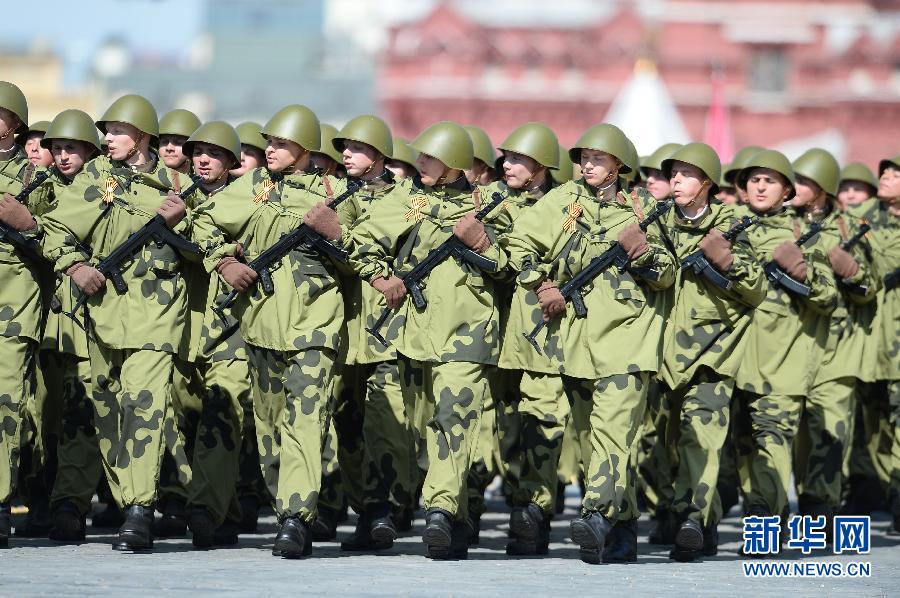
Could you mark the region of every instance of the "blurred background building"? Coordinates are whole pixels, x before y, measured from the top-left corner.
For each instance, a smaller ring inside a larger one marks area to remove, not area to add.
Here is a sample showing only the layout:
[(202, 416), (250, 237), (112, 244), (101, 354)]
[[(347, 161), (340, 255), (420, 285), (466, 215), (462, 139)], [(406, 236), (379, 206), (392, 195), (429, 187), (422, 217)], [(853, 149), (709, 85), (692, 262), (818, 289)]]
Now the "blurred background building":
[(870, 164), (900, 150), (900, 0), (400, 0), (94, 0), (86, 4), (46, 0), (40, 3), (11, 3), (12, 16), (0, 23), (0, 78), (18, 83), (29, 97), (33, 120), (51, 118), (65, 107), (79, 107), (97, 115), (117, 96), (133, 92), (148, 96), (161, 113), (178, 106), (194, 110), (202, 119), (265, 120), (285, 103), (307, 103), (325, 121), (338, 126), (358, 113), (376, 111), (386, 118), (397, 134), (411, 138), (433, 121), (448, 119), (482, 126), (497, 143), (518, 124), (532, 120), (546, 121), (568, 145), (588, 126), (604, 120), (621, 125), (644, 155), (666, 141), (707, 140), (728, 160), (735, 148), (750, 144), (776, 147), (793, 156), (813, 145), (827, 148), (843, 160), (862, 160)]

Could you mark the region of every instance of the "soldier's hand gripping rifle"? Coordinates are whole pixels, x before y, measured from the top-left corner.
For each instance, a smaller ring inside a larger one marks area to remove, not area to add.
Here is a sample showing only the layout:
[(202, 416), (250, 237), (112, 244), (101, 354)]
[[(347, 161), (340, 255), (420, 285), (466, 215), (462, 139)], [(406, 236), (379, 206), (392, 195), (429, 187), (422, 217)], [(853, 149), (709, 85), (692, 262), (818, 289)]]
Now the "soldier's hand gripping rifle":
[[(414, 306), (418, 309), (422, 309), (428, 304), (421, 290), (421, 283), (431, 272), (434, 268), (451, 256), (469, 263), (486, 272), (496, 272), (498, 265), (495, 261), (485, 257), (469, 248), (456, 235), (452, 235), (436, 248), (432, 249), (425, 258), (401, 278), (407, 291), (411, 296)], [(380, 331), (390, 317), (392, 312), (390, 308), (386, 306), (372, 327), (366, 327), (366, 331), (379, 341), (386, 348), (389, 344)], [(491, 202), (485, 206), (475, 214), (475, 218), (481, 221), (506, 198), (498, 192), (494, 192), (491, 197)]]
[[(40, 245), (37, 239), (30, 239), (25, 237), (21, 232), (16, 230), (4, 222), (0, 221), (0, 242), (4, 242), (8, 243), (18, 250), (23, 257), (32, 262), (36, 262), (42, 260), (41, 256)], [(15, 196), (15, 200), (24, 205), (29, 195), (43, 183), (50, 174), (46, 171), (41, 171), (36, 174), (33, 181), (26, 186)]]
[[(321, 253), (342, 262), (346, 262), (348, 258), (346, 251), (325, 239), (317, 232), (305, 224), (302, 223), (291, 231), (283, 234), (277, 242), (260, 253), (257, 257), (247, 264), (258, 275), (260, 285), (264, 294), (271, 296), (274, 292), (274, 286), (271, 275), (271, 268), (293, 250), (301, 245), (305, 244), (317, 250)], [(237, 322), (229, 323), (225, 312), (235, 301), (240, 293), (236, 290), (232, 290), (212, 307), (213, 312), (217, 315), (226, 327), (215, 343), (228, 337), (237, 327)], [(349, 181), (345, 191), (328, 205), (333, 209), (357, 192), (361, 185), (355, 181)]]
[(900, 285), (900, 268), (898, 268), (886, 275), (884, 279), (884, 286), (886, 291), (890, 291), (899, 287)]
[[(708, 260), (702, 250), (698, 249), (683, 260), (681, 264), (682, 269), (692, 269), (695, 273), (703, 276), (716, 286), (728, 291), (733, 286), (733, 282), (717, 270)], [(739, 234), (759, 222), (759, 219), (755, 217), (744, 216), (722, 235), (727, 241), (732, 242), (736, 239)]]
[[(801, 297), (808, 297), (811, 292), (811, 287), (800, 282), (793, 278), (786, 272), (781, 267), (774, 259), (764, 265), (764, 273), (769, 280), (781, 286), (786, 290), (791, 293)], [(810, 240), (819, 233), (822, 227), (819, 223), (814, 222), (806, 232), (795, 241), (796, 247), (802, 247)]]
[[(127, 284), (123, 277), (123, 264), (131, 260), (142, 251), (147, 244), (153, 240), (159, 248), (166, 244), (178, 251), (199, 255), (201, 251), (199, 246), (172, 231), (167, 225), (162, 215), (157, 214), (138, 230), (131, 234), (128, 238), (94, 266), (103, 276), (111, 281), (117, 293), (122, 294), (127, 291)], [(63, 313), (72, 319), (83, 331), (85, 327), (77, 318), (78, 310), (87, 303), (88, 295), (81, 290), (71, 311)], [(191, 174), (193, 184), (178, 195), (184, 197), (190, 194), (202, 183), (202, 178)], [(93, 252), (86, 247), (81, 249), (90, 258)]]
[[(560, 292), (566, 303), (572, 303), (577, 317), (581, 318), (586, 317), (587, 311), (583, 297), (583, 289), (609, 267), (615, 265), (621, 273), (629, 267), (631, 261), (623, 247), (617, 241), (600, 255), (591, 259), (587, 266), (559, 288)], [(639, 223), (640, 229), (645, 232), (650, 226), (670, 209), (672, 205), (671, 201), (659, 202), (646, 218)], [(535, 337), (546, 325), (547, 321), (540, 321), (530, 333), (521, 333), (536, 351), (542, 353)]]
[[(840, 245), (841, 249), (847, 252), (851, 251), (865, 236), (871, 229), (869, 223), (863, 220), (857, 232), (851, 237), (844, 241)], [(839, 285), (849, 293), (862, 296), (866, 295), (868, 291), (868, 286), (861, 284), (855, 284), (839, 281)]]

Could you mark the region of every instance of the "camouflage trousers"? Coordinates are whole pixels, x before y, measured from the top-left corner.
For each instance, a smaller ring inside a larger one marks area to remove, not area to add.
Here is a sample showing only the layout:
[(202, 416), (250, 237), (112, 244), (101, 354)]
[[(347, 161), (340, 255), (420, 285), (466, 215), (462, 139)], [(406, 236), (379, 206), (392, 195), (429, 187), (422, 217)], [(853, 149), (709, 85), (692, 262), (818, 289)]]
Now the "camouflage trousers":
[(19, 493), (30, 507), (37, 502), (48, 502), (57, 469), (57, 449), (59, 442), (65, 387), (64, 377), (65, 361), (68, 356), (51, 349), (38, 349), (36, 364), (36, 380), (35, 393), (26, 401), (21, 433), (20, 464), (19, 474), (20, 478)]
[(249, 367), (242, 358), (209, 362), (190, 363), (177, 360), (172, 400), (176, 432), (174, 439), (168, 437), (167, 442), (180, 473), (179, 480), (186, 490), (185, 501), (188, 506), (205, 508), (219, 526), (229, 515), (233, 520), (239, 517), (236, 491), (244, 412), (243, 405), (250, 397)]
[[(395, 361), (367, 364), (343, 365), (339, 367), (332, 392), (336, 402), (329, 437), (337, 440), (336, 454), (339, 467), (339, 478), (350, 506), (358, 513), (365, 512), (369, 506), (390, 504), (393, 511), (398, 513), (412, 505), (418, 481), (418, 472), (412, 423), (405, 410), (398, 369)], [(331, 481), (323, 474), (323, 498), (326, 493), (325, 485)]]
[[(480, 518), (486, 510), (485, 499), (485, 491), (498, 472), (493, 458), (497, 450), (497, 423), (500, 407), (496, 403), (490, 390), (483, 404), (479, 427), (478, 440), (474, 449), (472, 462), (467, 475), (468, 509), (470, 517)], [(489, 378), (496, 375), (497, 369), (492, 367)], [(489, 390), (494, 387), (489, 381)]]
[(236, 484), (236, 492), (239, 500), (244, 499), (249, 499), (260, 504), (268, 504), (272, 500), (264, 483), (260, 469), (260, 462), (253, 408), (252, 391), (241, 404), (243, 410), (242, 423), (241, 445), (238, 458), (238, 478)]
[[(53, 374), (60, 389), (52, 392), (60, 392), (62, 397), (61, 428), (57, 453), (57, 467), (50, 500), (52, 509), (65, 501), (72, 503), (82, 515), (90, 511), (92, 497), (103, 474), (102, 466), (94, 420), (94, 411), (91, 399), (91, 378), (90, 361), (70, 355), (56, 353), (58, 365)], [(49, 370), (44, 372), (45, 380), (49, 380)]]
[(27, 403), (34, 392), (35, 384), (35, 362), (36, 344), (29, 339), (14, 337), (0, 336), (0, 380), (3, 386), (0, 390), (0, 503), (8, 503), (16, 492), (20, 455), (20, 444), (22, 417)]
[(735, 389), (736, 406), (731, 416), (735, 419), (734, 438), (737, 464), (747, 511), (755, 510), (774, 515), (782, 515), (788, 508), (788, 487), (792, 470), (792, 445), (798, 430), (803, 400), (803, 396), (783, 395), (762, 395)]
[(152, 507), (157, 499), (157, 488), (164, 449), (164, 423), (171, 415), (171, 387), (175, 357), (170, 353), (153, 350), (113, 349), (94, 342), (89, 343), (94, 413), (101, 459), (113, 496), (120, 507), (135, 505)]
[(636, 492), (652, 517), (656, 517), (660, 508), (660, 488), (670, 488), (673, 484), (668, 458), (668, 447), (661, 446), (658, 440), (658, 424), (657, 420), (663, 409), (665, 385), (654, 377), (650, 381), (647, 399), (647, 407), (639, 435), (639, 439), (634, 445), (632, 456), (637, 471)]
[(823, 504), (836, 510), (840, 506), (842, 486), (842, 467), (850, 440), (853, 397), (856, 378), (847, 377), (816, 385), (810, 391), (803, 404), (798, 432), (793, 445), (793, 469), (800, 511), (804, 511), (804, 505)]
[(453, 362), (439, 363), (414, 360), (398, 354), (399, 375), (407, 413), (413, 413), (413, 421), (423, 424), (415, 430), (419, 437), (424, 439), (428, 460), (428, 467), (423, 486), (423, 499), (426, 508), (439, 508), (453, 514), (457, 520), (463, 521), (468, 518), (467, 476), (478, 442), (482, 406), (489, 392), (488, 365), (466, 362)]
[(288, 352), (267, 349), (247, 344), (260, 463), (264, 481), (275, 502), (275, 508), (279, 521), (295, 516), (310, 524), (315, 519), (322, 472), (322, 455), (326, 414), (336, 355), (330, 350), (316, 349)]
[(558, 469), (558, 479), (563, 486), (575, 483), (576, 485), (579, 479), (583, 474), (582, 466), (581, 449), (574, 427), (573, 418), (569, 417), (565, 426), (563, 434), (563, 439), (560, 453)]
[(693, 380), (691, 385), (674, 390), (663, 387), (661, 409), (654, 419), (657, 427), (655, 468), (659, 471), (659, 479), (667, 482), (657, 487), (658, 509), (673, 512), (680, 521), (691, 519), (708, 526), (717, 524), (722, 519), (722, 507), (717, 491), (721, 450), (728, 434), (731, 396), (734, 386), (734, 379), (716, 379), (715, 374)]
[(494, 465), (496, 472), (502, 478), (502, 490), (508, 504), (512, 505), (518, 492), (522, 463), (521, 438), (521, 416), (519, 410), (520, 395), (518, 386), (522, 371), (494, 368), (491, 377), (490, 390), (494, 405), (494, 419), (495, 429), (492, 435), (494, 439)]
[(646, 372), (618, 374), (598, 379), (581, 379), (562, 376), (563, 385), (570, 404), (576, 433), (580, 442), (585, 474), (585, 494), (582, 504), (583, 515), (598, 512), (612, 521), (636, 519), (639, 515), (636, 502), (634, 465), (631, 458), (634, 443), (643, 420), (650, 374)]

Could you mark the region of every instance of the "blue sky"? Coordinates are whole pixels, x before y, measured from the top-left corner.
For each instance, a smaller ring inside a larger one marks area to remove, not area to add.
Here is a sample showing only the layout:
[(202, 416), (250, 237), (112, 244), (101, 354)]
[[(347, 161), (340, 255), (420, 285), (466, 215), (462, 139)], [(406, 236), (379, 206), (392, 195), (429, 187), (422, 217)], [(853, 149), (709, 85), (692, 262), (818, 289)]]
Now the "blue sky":
[(87, 67), (97, 46), (110, 36), (117, 36), (125, 40), (129, 46), (138, 51), (171, 55), (179, 53), (202, 26), (201, 20), (206, 0), (14, 0), (4, 2), (4, 15), (0, 22), (0, 50), (26, 49), (38, 42), (49, 45), (63, 57), (66, 65), (66, 82), (77, 83)]

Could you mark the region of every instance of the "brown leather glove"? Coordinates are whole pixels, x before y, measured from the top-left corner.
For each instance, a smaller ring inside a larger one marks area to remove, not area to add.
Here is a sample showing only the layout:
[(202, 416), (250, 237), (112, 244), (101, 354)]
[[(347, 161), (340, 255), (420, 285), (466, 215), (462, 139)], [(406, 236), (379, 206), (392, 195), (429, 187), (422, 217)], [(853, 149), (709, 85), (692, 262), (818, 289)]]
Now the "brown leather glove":
[(644, 253), (649, 250), (646, 234), (637, 223), (633, 223), (621, 231), (618, 236), (618, 242), (626, 252), (630, 259), (634, 260)]
[(36, 227), (37, 223), (27, 207), (18, 201), (10, 193), (5, 193), (0, 201), (0, 219), (16, 231), (25, 231)]
[(718, 229), (711, 229), (699, 243), (699, 247), (712, 265), (722, 272), (728, 271), (733, 263), (733, 256), (731, 252), (731, 244)]
[(565, 299), (561, 294), (556, 284), (550, 280), (544, 280), (535, 291), (537, 295), (543, 314), (544, 321), (548, 322), (565, 312)]
[(158, 208), (157, 213), (163, 216), (167, 226), (172, 230), (186, 216), (186, 207), (185, 203), (180, 196), (172, 191), (170, 191), (162, 205)]
[(233, 257), (229, 256), (220, 259), (215, 268), (217, 272), (231, 287), (240, 292), (245, 292), (256, 282), (258, 275), (252, 268)]
[(401, 279), (395, 275), (388, 278), (380, 277), (374, 279), (370, 282), (371, 286), (383, 294), (386, 300), (388, 309), (397, 309), (403, 302), (407, 293), (406, 287)]
[(785, 241), (773, 251), (773, 259), (793, 278), (799, 281), (805, 281), (807, 274), (807, 265), (804, 259), (802, 251), (796, 244), (790, 241)]
[(845, 279), (853, 277), (859, 271), (859, 265), (852, 255), (838, 245), (829, 251), (828, 256), (833, 270), (840, 278)]
[(454, 226), (453, 233), (469, 248), (478, 253), (483, 253), (490, 245), (490, 241), (488, 237), (483, 223), (475, 218), (475, 213), (471, 212), (462, 217)]
[(91, 296), (104, 288), (106, 280), (103, 274), (95, 268), (83, 262), (78, 262), (67, 269), (65, 273), (86, 295)]
[(305, 224), (328, 240), (335, 240), (340, 238), (342, 234), (342, 228), (338, 219), (337, 213), (324, 202), (319, 202), (305, 214), (304, 219)]

